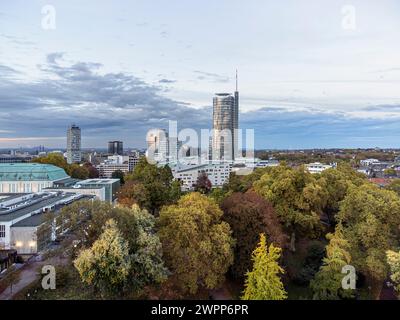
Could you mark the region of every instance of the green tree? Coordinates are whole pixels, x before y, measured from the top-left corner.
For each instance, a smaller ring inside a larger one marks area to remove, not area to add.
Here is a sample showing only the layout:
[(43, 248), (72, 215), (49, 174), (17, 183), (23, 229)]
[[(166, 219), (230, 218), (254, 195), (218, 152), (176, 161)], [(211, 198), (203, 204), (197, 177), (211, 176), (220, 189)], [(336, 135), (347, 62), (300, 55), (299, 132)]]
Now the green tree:
[(247, 271), (251, 269), (252, 264), (251, 257), (252, 252), (259, 242), (259, 234), (263, 233), (267, 234), (270, 242), (280, 247), (285, 247), (287, 244), (287, 237), (284, 233), (278, 218), (271, 204), (253, 191), (249, 191), (245, 193), (234, 193), (223, 201), (221, 207), (224, 212), (223, 218), (231, 227), (233, 232), (233, 236), (236, 240), (236, 244), (234, 252), (234, 263), (231, 269), (231, 274), (238, 279), (243, 279)]
[(83, 250), (75, 260), (74, 265), (78, 271), (83, 282), (93, 286), (103, 294), (115, 293), (122, 289), (128, 277), (130, 269), (130, 259), (128, 242), (124, 240), (121, 233), (118, 229), (116, 222), (110, 218), (106, 223), (100, 238), (94, 242), (92, 248)]
[(400, 252), (396, 252), (391, 250), (386, 251), (387, 262), (390, 268), (390, 279), (394, 282), (397, 293), (400, 295)]
[(326, 216), (329, 223), (333, 225), (335, 222), (335, 217), (339, 210), (340, 206), (340, 202), (344, 199), (347, 194), (350, 187), (353, 186), (360, 186), (367, 182), (366, 178), (363, 174), (359, 173), (352, 168), (349, 164), (345, 163), (340, 163), (337, 168), (333, 168), (325, 170), (319, 175), (319, 180), (324, 186), (328, 194), (325, 205), (324, 204), (323, 212)]
[(89, 171), (87, 167), (76, 164), (73, 164), (69, 166), (68, 171), (69, 175), (73, 178), (78, 179), (85, 180), (89, 178)]
[(117, 170), (112, 173), (112, 178), (115, 179), (119, 179), (121, 184), (123, 185), (125, 182), (124, 174), (121, 170)]
[(142, 203), (147, 210), (153, 214), (157, 214), (162, 206), (176, 202), (179, 198), (181, 194), (180, 183), (174, 180), (171, 170), (168, 166), (158, 167), (147, 162), (146, 158), (142, 157), (136, 166), (132, 174), (128, 175), (125, 180), (127, 181), (131, 181), (137, 184), (141, 184), (145, 191), (144, 194), (147, 200), (143, 200), (142, 196), (138, 199), (134, 199), (134, 203)]
[(384, 175), (387, 177), (396, 177), (397, 175), (397, 173), (395, 169), (391, 168), (388, 168), (384, 170)]
[(394, 180), (386, 187), (387, 189), (395, 192), (400, 196), (400, 179), (396, 179)]
[(338, 224), (341, 224), (343, 228), (343, 235), (350, 245), (350, 252), (354, 266), (367, 277), (368, 282), (372, 289), (372, 295), (377, 298), (379, 297), (383, 282), (386, 278), (389, 270), (386, 261), (386, 251), (399, 247), (400, 231), (399, 227), (400, 215), (400, 199), (394, 192), (381, 189), (371, 184), (365, 184), (361, 186), (352, 188), (342, 203), (340, 210), (337, 216)]
[(272, 244), (267, 247), (267, 243), (265, 235), (261, 234), (259, 243), (252, 255), (253, 265), (253, 270), (247, 273), (245, 283), (245, 287), (242, 298), (244, 300), (283, 300), (287, 298), (287, 294), (284, 288), (280, 275), (284, 273), (284, 270), (278, 264), (281, 254), (281, 249)]
[(313, 292), (313, 299), (318, 300), (336, 300), (354, 297), (354, 290), (344, 290), (342, 287), (342, 280), (344, 276), (342, 273), (342, 268), (347, 265), (350, 265), (351, 261), (351, 257), (349, 252), (350, 246), (349, 242), (343, 238), (342, 226), (338, 225), (334, 234), (328, 234), (326, 238), (330, 241), (326, 249), (326, 256), (323, 260), (323, 264), (311, 282), (310, 287)]
[(66, 160), (62, 154), (56, 153), (49, 153), (49, 154), (43, 157), (39, 157), (32, 160), (32, 162), (44, 164), (50, 164), (59, 167), (63, 169), (69, 174), (69, 166)]
[(215, 288), (222, 283), (225, 274), (233, 261), (233, 249), (234, 243), (229, 225), (225, 222), (221, 221), (222, 212), (214, 201), (198, 193), (190, 193), (180, 199), (176, 205), (164, 206), (160, 213), (159, 222), (159, 236), (161, 240), (165, 256), (166, 264), (179, 280), (179, 286), (183, 292), (189, 292), (193, 294), (197, 292), (199, 285), (209, 289)]
[[(134, 292), (140, 291), (144, 286), (164, 281), (167, 277), (167, 270), (164, 265), (162, 257), (162, 248), (160, 240), (158, 236), (155, 232), (155, 218), (145, 210), (141, 210), (137, 205), (131, 208), (121, 207), (114, 207), (107, 203), (96, 201), (78, 201), (62, 209), (60, 213), (55, 217), (55, 226), (59, 233), (67, 230), (73, 234), (78, 244), (77, 250), (88, 249), (92, 247), (94, 243), (101, 235), (101, 231), (103, 227), (109, 219), (113, 219), (117, 224), (118, 228), (121, 233), (123, 238), (128, 242), (130, 261), (130, 267), (129, 276), (125, 284), (127, 288)], [(54, 219), (49, 219), (47, 223), (52, 224)]]
[(327, 202), (328, 194), (326, 188), (326, 181), (322, 178), (318, 180), (315, 176), (307, 172), (303, 166), (295, 169), (282, 165), (270, 168), (261, 177), (258, 181), (254, 182), (254, 190), (272, 204), (285, 227), (291, 236), (290, 249), (295, 252), (295, 244), (297, 235), (313, 238), (318, 237), (323, 229), (320, 219)]

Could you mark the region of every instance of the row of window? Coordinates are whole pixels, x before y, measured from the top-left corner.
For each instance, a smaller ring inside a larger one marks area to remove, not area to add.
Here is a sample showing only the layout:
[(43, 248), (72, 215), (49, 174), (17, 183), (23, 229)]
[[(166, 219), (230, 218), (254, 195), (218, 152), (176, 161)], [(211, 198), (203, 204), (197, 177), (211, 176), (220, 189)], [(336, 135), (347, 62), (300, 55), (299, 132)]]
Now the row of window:
[(6, 236), (5, 225), (0, 225), (0, 238), (5, 238)]

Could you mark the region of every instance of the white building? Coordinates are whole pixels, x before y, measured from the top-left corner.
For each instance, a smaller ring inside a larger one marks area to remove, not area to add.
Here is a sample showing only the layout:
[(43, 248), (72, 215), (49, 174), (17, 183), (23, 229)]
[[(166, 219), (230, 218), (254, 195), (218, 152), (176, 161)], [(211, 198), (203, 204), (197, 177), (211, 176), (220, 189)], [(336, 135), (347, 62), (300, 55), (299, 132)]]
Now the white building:
[(113, 173), (116, 171), (121, 171), (125, 174), (129, 172), (131, 167), (132, 163), (130, 165), (129, 160), (130, 162), (129, 156), (114, 155), (112, 156), (108, 156), (107, 160), (96, 166), (96, 168), (99, 172), (100, 179), (101, 178), (111, 178)]
[(35, 163), (0, 163), (0, 193), (23, 193), (40, 192), (45, 188), (52, 187), (54, 183), (70, 178), (63, 169), (52, 165)]
[(173, 166), (171, 169), (173, 175), (175, 179), (181, 182), (182, 186), (182, 191), (189, 191), (194, 189), (194, 185), (202, 172), (206, 173), (213, 187), (221, 187), (228, 181), (232, 167), (232, 165), (228, 163), (220, 163), (218, 164), (202, 164), (198, 165), (178, 166)]
[(16, 249), (19, 254), (33, 254), (40, 250), (42, 245), (46, 242), (46, 239), (38, 239), (37, 230), (40, 225), (44, 222), (43, 212), (57, 210), (66, 205), (83, 198), (83, 196), (72, 193), (50, 192), (43, 192), (41, 193), (16, 195), (0, 198), (0, 249)]
[(306, 164), (306, 168), (310, 173), (315, 174), (323, 172), (323, 171), (334, 167), (333, 165), (325, 165), (321, 163), (317, 162), (314, 163)]
[(360, 160), (360, 165), (363, 167), (367, 167), (372, 165), (373, 164), (381, 162), (377, 159), (363, 159), (365, 160)]

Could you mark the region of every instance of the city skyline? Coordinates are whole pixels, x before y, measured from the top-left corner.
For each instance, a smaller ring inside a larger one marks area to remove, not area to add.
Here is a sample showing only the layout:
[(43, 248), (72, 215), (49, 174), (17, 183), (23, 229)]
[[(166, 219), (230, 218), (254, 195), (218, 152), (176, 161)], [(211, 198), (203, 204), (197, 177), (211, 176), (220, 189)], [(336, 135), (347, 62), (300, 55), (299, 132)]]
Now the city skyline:
[[(239, 68), (241, 95), (240, 127), (255, 129), (255, 149), (279, 149), (367, 147), (398, 147), (400, 112), (400, 67), (398, 60), (400, 45), (396, 40), (400, 24), (398, 2), (388, 0), (383, 4), (352, 1), (356, 19), (355, 28), (344, 28), (347, 2), (338, 0), (325, 4), (310, 0), (298, 5), (284, 0), (281, 5), (271, 1), (254, 1), (245, 6), (240, 1), (229, 1), (183, 4), (179, 0), (168, 3), (115, 1), (112, 5), (104, 2), (53, 1), (56, 17), (56, 29), (46, 31), (41, 27), (43, 2), (35, 1), (25, 4), (26, 10), (21, 11), (21, 1), (1, 4), (0, 11), (2, 31), (0, 35), (0, 148), (23, 147), (42, 145), (52, 148), (64, 148), (66, 144), (65, 130), (70, 123), (76, 123), (82, 128), (82, 148), (103, 147), (111, 140), (122, 140), (127, 147), (145, 148), (146, 132), (152, 128), (167, 127), (168, 120), (177, 120), (179, 128), (212, 129), (212, 98), (215, 92), (231, 92), (234, 85), (234, 69)], [(219, 21), (232, 21), (229, 26)]]

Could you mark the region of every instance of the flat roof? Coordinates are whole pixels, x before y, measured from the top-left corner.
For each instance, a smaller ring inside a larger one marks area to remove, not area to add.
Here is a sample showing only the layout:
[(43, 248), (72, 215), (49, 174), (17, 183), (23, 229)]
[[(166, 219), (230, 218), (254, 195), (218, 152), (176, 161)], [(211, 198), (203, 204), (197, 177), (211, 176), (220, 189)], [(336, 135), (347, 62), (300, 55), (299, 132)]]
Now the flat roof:
[(117, 182), (120, 182), (120, 179), (113, 179), (99, 178), (97, 179), (89, 179), (82, 181), (78, 182), (77, 185), (100, 184), (109, 184)]
[(28, 214), (47, 206), (49, 206), (63, 199), (65, 199), (75, 194), (71, 193), (66, 193), (68, 194), (63, 194), (51, 197), (51, 198), (44, 199), (38, 202), (26, 207), (7, 213), (0, 214), (0, 222), (8, 222), (22, 217)]

